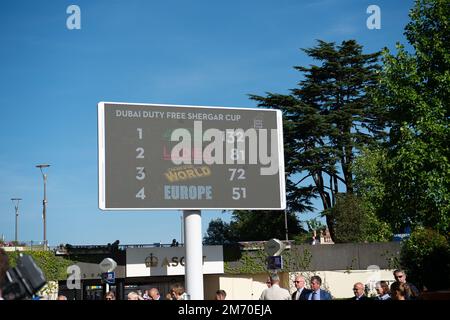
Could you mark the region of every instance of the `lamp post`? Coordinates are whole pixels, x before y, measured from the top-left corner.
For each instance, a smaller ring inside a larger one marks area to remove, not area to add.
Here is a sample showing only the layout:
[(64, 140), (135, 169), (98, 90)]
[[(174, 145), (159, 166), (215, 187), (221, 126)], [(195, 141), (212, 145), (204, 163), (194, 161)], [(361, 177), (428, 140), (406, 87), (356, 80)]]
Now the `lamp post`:
[(180, 218), (180, 225), (181, 229), (180, 234), (180, 242), (183, 247), (184, 245), (184, 239), (183, 224), (183, 215), (181, 215)]
[(45, 174), (43, 170), (45, 168), (47, 168), (51, 165), (47, 164), (39, 164), (35, 166), (38, 168), (39, 168), (43, 177), (44, 185), (44, 190), (43, 209), (43, 234), (44, 240), (43, 238), (44, 244), (44, 249), (48, 248), (47, 247), (46, 227), (46, 207), (47, 201), (46, 194), (46, 190), (47, 174)]
[(285, 228), (286, 241), (290, 240), (288, 238), (288, 230), (287, 215), (287, 209), (285, 209), (284, 212)]
[(15, 207), (15, 243), (16, 247), (18, 243), (18, 225), (19, 207), (19, 201), (23, 200), (20, 198), (11, 198), (12, 201), (16, 203), (14, 203)]

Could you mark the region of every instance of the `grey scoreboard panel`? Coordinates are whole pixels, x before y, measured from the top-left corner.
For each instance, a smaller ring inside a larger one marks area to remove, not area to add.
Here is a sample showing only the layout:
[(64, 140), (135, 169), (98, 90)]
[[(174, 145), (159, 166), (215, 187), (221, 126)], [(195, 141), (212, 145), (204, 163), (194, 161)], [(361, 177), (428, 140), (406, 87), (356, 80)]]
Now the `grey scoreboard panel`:
[(285, 193), (282, 120), (281, 112), (277, 110), (165, 105), (100, 102), (98, 106), (99, 170), (99, 207), (103, 210), (201, 209), (285, 209)]

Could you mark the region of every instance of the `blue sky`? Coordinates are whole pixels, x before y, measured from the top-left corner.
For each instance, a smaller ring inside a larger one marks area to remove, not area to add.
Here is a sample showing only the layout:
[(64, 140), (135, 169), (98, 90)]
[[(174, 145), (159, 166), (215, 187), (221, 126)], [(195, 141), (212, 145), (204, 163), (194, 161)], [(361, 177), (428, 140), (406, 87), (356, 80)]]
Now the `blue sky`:
[[(373, 52), (386, 46), (392, 49), (397, 41), (405, 43), (403, 31), (413, 1), (320, 0), (316, 1), (284, 0), (207, 1), (157, 0), (1, 0), (0, 6), (0, 232), (9, 240), (14, 240), (14, 207), (10, 197), (20, 197), (19, 236), (21, 240), (42, 240), (42, 214), (43, 180), (36, 163), (49, 163), (48, 188), (47, 238), (52, 246), (62, 243), (81, 244), (104, 244), (119, 239), (122, 244), (163, 242), (170, 243), (173, 238), (180, 238), (180, 212), (103, 212), (98, 209), (97, 146), (97, 102), (110, 101), (242, 107), (254, 107), (255, 103), (247, 98), (247, 94), (263, 94), (267, 91), (285, 93), (299, 81), (301, 75), (291, 67), (311, 63), (299, 49), (314, 46), (316, 39), (339, 42), (354, 38), (365, 47), (365, 52)], [(81, 8), (81, 30), (70, 30), (66, 27), (67, 7), (73, 3)], [(367, 6), (375, 4), (381, 8), (381, 30), (369, 30), (366, 26)], [(219, 217), (229, 221), (230, 214), (206, 210), (202, 215), (204, 233), (210, 220)], [(300, 216), (302, 220), (313, 217), (312, 213)]]

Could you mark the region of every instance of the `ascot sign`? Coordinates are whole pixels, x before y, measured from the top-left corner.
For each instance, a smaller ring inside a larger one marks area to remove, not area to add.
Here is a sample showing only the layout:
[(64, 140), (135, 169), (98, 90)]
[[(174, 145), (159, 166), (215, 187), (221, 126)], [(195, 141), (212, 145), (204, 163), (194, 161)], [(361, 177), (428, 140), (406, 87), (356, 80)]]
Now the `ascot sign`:
[[(153, 248), (126, 248), (126, 277), (168, 276), (173, 275), (185, 275), (186, 252), (185, 247), (171, 247), (169, 248), (159, 247)], [(221, 274), (224, 272), (223, 251), (223, 246), (203, 246), (202, 251), (202, 270), (197, 270), (205, 274)]]
[(269, 210), (284, 209), (286, 205), (282, 121), (281, 110), (237, 108), (162, 105), (136, 104), (103, 102), (98, 104), (99, 154), (99, 206), (102, 210), (221, 209), (236, 209)]

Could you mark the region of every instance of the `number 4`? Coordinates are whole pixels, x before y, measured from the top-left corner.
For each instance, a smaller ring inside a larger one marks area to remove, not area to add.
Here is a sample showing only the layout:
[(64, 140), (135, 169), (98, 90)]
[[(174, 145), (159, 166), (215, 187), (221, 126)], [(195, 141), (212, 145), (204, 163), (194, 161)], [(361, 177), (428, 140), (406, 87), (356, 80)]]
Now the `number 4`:
[(136, 193), (136, 198), (139, 198), (143, 200), (146, 198), (144, 188), (145, 187), (141, 188), (137, 194)]

